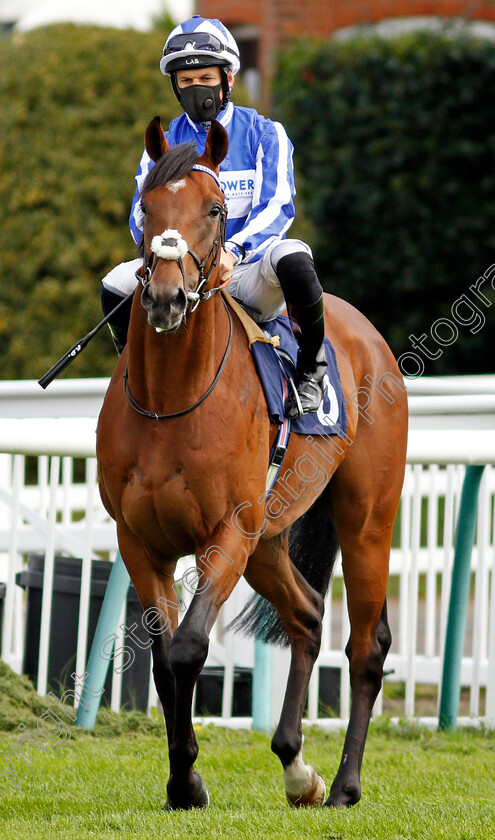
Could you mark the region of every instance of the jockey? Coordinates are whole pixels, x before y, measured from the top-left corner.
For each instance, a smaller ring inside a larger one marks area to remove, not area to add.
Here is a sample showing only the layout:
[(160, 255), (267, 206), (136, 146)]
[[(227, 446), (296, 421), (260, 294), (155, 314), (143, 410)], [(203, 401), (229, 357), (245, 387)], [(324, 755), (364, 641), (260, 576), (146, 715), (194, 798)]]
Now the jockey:
[[(172, 121), (165, 135), (171, 146), (194, 141), (199, 154), (203, 153), (210, 120), (217, 119), (228, 133), (228, 154), (220, 166), (220, 179), (228, 206), (226, 241), (220, 260), (220, 280), (232, 278), (229, 290), (257, 322), (269, 321), (279, 315), (286, 307), (293, 322), (299, 347), (296, 384), (299, 400), (294, 400), (289, 412), (291, 418), (319, 409), (323, 396), (323, 379), (327, 368), (324, 350), (324, 317), (322, 288), (316, 274), (310, 248), (302, 241), (284, 238), (294, 218), (294, 174), (292, 160), (293, 147), (282, 125), (265, 118), (254, 109), (235, 106), (230, 100), (235, 75), (240, 67), (238, 47), (231, 33), (220, 21), (195, 15), (172, 31), (166, 41), (160, 65), (161, 72), (170, 77), (173, 90), (184, 112)], [(136, 285), (135, 270), (142, 263), (141, 259), (120, 264), (103, 278), (102, 303), (104, 313), (108, 314)], [(153, 163), (145, 150), (136, 173), (136, 187), (129, 222), (135, 244), (142, 244), (143, 220), (140, 202), (140, 189)], [(111, 328), (118, 351), (126, 344), (130, 304), (115, 315)]]

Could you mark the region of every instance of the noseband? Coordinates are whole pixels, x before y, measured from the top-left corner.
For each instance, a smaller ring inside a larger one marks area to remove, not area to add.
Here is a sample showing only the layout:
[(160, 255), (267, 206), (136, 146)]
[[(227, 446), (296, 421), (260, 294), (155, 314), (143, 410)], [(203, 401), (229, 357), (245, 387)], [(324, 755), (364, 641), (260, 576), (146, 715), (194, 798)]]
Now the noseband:
[[(208, 252), (204, 258), (200, 259), (183, 238), (177, 230), (167, 229), (160, 235), (153, 237), (151, 244), (151, 252), (149, 256), (144, 250), (144, 278), (136, 271), (136, 276), (145, 288), (149, 284), (158, 263), (159, 259), (172, 260), (178, 264), (182, 277), (184, 289), (188, 302), (189, 311), (194, 311), (200, 302), (207, 300), (214, 294), (222, 290), (227, 283), (205, 292), (204, 289), (217, 265), (222, 246), (225, 242), (225, 233), (227, 217), (227, 204), (225, 200), (219, 214), (216, 235)], [(195, 290), (187, 292), (185, 288), (185, 273), (183, 263), (183, 259), (186, 254), (190, 254), (198, 270), (198, 282)], [(212, 176), (219, 186), (219, 181), (215, 172), (198, 164), (193, 167)], [(209, 266), (205, 274), (206, 266), (211, 259)]]
[[(181, 272), (189, 309), (192, 313), (199, 303), (208, 299), (215, 293), (222, 291), (230, 280), (206, 292), (204, 290), (218, 262), (219, 255), (225, 240), (225, 232), (227, 216), (227, 205), (224, 200), (219, 216), (216, 235), (206, 256), (202, 261), (189, 246), (177, 230), (167, 229), (160, 235), (153, 237), (151, 244), (151, 253), (149, 257), (144, 250), (144, 278), (136, 271), (136, 276), (145, 289), (151, 280), (159, 259), (163, 259), (176, 261)], [(229, 335), (226, 349), (219, 367), (212, 383), (199, 399), (192, 405), (180, 411), (167, 414), (157, 414), (142, 407), (133, 396), (129, 387), (127, 365), (123, 376), (125, 397), (130, 406), (139, 414), (153, 420), (163, 420), (183, 416), (195, 410), (212, 392), (220, 379), (230, 354), (233, 336), (233, 323), (229, 308), (224, 298), (222, 299), (229, 321)], [(189, 253), (193, 259), (199, 272), (197, 287), (195, 291), (186, 292), (183, 258)], [(220, 181), (212, 170), (198, 164), (193, 167), (212, 176), (220, 187)], [(210, 264), (205, 274), (206, 266), (211, 258)]]

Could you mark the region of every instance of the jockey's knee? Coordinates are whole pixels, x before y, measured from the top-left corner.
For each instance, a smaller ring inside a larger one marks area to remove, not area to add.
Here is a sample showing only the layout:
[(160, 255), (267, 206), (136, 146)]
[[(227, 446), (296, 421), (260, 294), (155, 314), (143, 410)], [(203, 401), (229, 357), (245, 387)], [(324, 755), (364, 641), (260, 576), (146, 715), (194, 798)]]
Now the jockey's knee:
[(312, 305), (322, 297), (322, 287), (315, 270), (311, 249), (304, 243), (299, 240), (284, 240), (274, 248), (270, 255), (272, 264), (285, 296), (286, 300), (298, 308)]
[(307, 244), (300, 240), (294, 239), (283, 239), (270, 250), (270, 259), (275, 272), (279, 261), (282, 257), (298, 254), (307, 254), (312, 260), (312, 253), (311, 248)]
[(142, 258), (139, 258), (121, 263), (114, 267), (102, 280), (103, 288), (117, 295), (122, 298), (134, 291), (138, 283), (135, 273), (142, 264)]
[[(141, 258), (119, 264), (102, 279), (101, 301), (102, 309), (105, 316), (110, 315), (122, 300), (133, 292), (137, 286), (138, 281), (135, 275), (136, 270), (143, 264)], [(131, 296), (109, 319), (108, 323), (117, 352), (121, 353), (127, 341), (127, 334), (132, 303)]]

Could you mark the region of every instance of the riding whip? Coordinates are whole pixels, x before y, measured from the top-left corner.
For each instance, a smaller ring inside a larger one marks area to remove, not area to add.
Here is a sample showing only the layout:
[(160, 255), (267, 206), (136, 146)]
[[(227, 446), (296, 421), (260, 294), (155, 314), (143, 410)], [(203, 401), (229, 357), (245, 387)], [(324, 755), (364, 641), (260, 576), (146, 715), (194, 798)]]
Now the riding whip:
[(44, 389), (78, 356), (96, 334), (110, 319), (134, 294), (134, 290), (122, 299), (112, 311), (107, 315), (83, 338), (78, 341), (69, 351), (64, 354), (42, 378), (37, 383)]

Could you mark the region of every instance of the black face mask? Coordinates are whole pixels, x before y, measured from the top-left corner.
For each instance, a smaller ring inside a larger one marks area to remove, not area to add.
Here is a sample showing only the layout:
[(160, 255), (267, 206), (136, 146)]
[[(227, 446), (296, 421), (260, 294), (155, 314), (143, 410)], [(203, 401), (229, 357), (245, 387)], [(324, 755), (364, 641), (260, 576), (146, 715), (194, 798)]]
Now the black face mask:
[(215, 118), (223, 107), (223, 103), (220, 95), (222, 88), (222, 84), (212, 86), (194, 84), (182, 89), (179, 87), (180, 103), (188, 116), (195, 122), (202, 122), (209, 121)]

